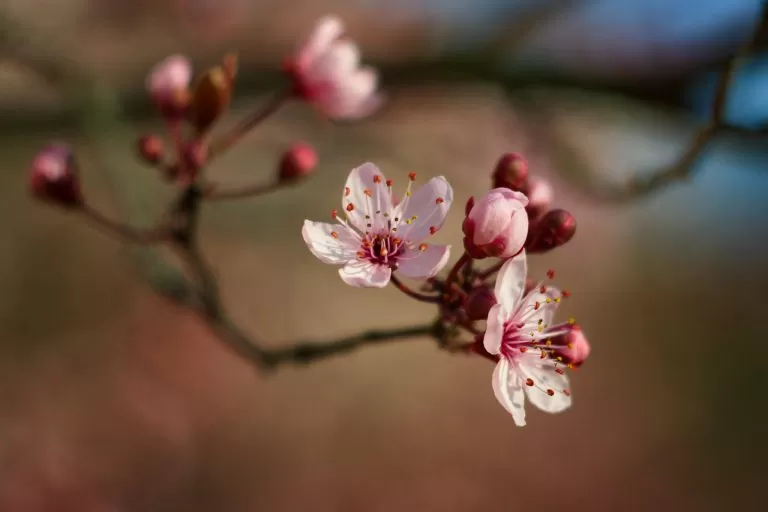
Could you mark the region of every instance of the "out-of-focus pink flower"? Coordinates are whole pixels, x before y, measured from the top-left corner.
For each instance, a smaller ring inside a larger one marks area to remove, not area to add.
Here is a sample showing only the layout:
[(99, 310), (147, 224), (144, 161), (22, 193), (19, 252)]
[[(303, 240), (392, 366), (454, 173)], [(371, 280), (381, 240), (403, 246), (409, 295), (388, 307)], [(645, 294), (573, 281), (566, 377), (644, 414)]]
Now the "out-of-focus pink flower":
[(524, 194), (505, 188), (497, 188), (491, 190), (477, 202), (472, 202), (462, 227), (464, 234), (464, 247), (473, 258), (480, 259), (487, 257), (509, 258), (518, 253), (522, 248), (528, 234), (528, 217), (525, 208), (529, 201)]
[(523, 295), (526, 284), (526, 253), (522, 253), (504, 263), (497, 278), (495, 293), (497, 303), (489, 312), (483, 343), (484, 348), (489, 354), (498, 356), (498, 362), (493, 374), (493, 387), (496, 398), (511, 415), (518, 426), (526, 425), (524, 403), (526, 398), (538, 408), (546, 412), (555, 413), (563, 411), (571, 406), (571, 394), (565, 369), (575, 365), (559, 358), (569, 351), (580, 364), (590, 351), (585, 336), (570, 323), (552, 325), (555, 311), (562, 298), (569, 295), (552, 286), (538, 285), (529, 294)]
[(531, 177), (526, 188), (527, 197), (529, 202), (526, 208), (530, 219), (535, 219), (546, 213), (549, 209), (552, 203), (554, 196), (554, 192), (552, 187), (548, 181), (542, 178)]
[(442, 227), (453, 199), (453, 190), (444, 177), (435, 177), (412, 193), (411, 186), (416, 177), (415, 173), (409, 174), (409, 184), (403, 201), (395, 205), (392, 196), (392, 184), (374, 164), (366, 163), (350, 172), (342, 197), (342, 206), (347, 219), (342, 221), (335, 210), (331, 213), (337, 224), (305, 221), (302, 231), (303, 238), (312, 253), (325, 264), (345, 265), (338, 272), (347, 284), (357, 287), (386, 287), (395, 269), (410, 278), (429, 278), (437, 274), (445, 265), (449, 257), (450, 246), (425, 243), (425, 239), (434, 234)]
[(39, 152), (35, 157), (29, 169), (29, 178), (30, 188), (34, 196), (40, 199), (68, 207), (74, 207), (82, 204), (83, 198), (82, 196), (75, 157), (70, 147), (66, 144), (56, 143), (48, 146)]
[(359, 119), (372, 113), (381, 105), (383, 97), (377, 91), (378, 75), (372, 67), (359, 67), (359, 50), (353, 42), (341, 39), (344, 28), (340, 19), (334, 16), (326, 16), (319, 20), (310, 35), (293, 58), (286, 61), (285, 68), (293, 80), (294, 93), (317, 107), (323, 114), (332, 119)]
[(192, 77), (192, 66), (188, 58), (182, 55), (171, 55), (155, 65), (148, 75), (146, 82), (146, 87), (163, 112), (169, 115), (178, 115), (182, 113), (188, 99), (187, 93)]
[(317, 165), (318, 159), (317, 154), (312, 146), (304, 142), (297, 142), (285, 151), (280, 161), (279, 172), (279, 179), (282, 181), (291, 181), (305, 177), (312, 173)]

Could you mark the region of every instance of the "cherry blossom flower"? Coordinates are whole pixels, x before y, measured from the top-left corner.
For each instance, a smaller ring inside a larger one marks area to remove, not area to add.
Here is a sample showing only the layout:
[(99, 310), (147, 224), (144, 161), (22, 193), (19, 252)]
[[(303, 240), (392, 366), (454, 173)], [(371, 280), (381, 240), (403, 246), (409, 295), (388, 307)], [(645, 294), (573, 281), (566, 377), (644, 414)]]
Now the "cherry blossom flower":
[(295, 55), (286, 62), (285, 69), (292, 77), (295, 94), (316, 106), (323, 114), (332, 119), (347, 120), (359, 119), (370, 114), (382, 104), (382, 97), (377, 91), (378, 74), (372, 67), (359, 67), (360, 54), (356, 45), (348, 40), (341, 39), (344, 29), (341, 20), (334, 16), (326, 16), (319, 20), (308, 38)]
[(187, 107), (188, 101), (188, 90), (192, 77), (192, 64), (184, 55), (172, 55), (156, 64), (149, 74), (146, 80), (146, 87), (164, 115), (174, 118), (182, 115)]
[[(488, 315), (486, 332), (483, 341), (484, 348), (490, 354), (498, 356), (498, 362), (493, 374), (493, 387), (496, 398), (511, 415), (518, 426), (526, 425), (524, 403), (526, 397), (536, 407), (546, 412), (557, 413), (569, 408), (571, 404), (571, 394), (566, 369), (578, 366), (589, 353), (588, 343), (578, 327), (574, 326), (572, 321), (552, 326), (555, 311), (562, 298), (569, 295), (554, 287), (540, 284), (524, 296), (526, 281), (526, 253), (522, 253), (505, 262), (498, 276), (495, 288), (495, 294), (498, 304), (492, 307)], [(574, 347), (574, 341), (578, 341), (579, 347)]]
[(374, 164), (366, 163), (350, 172), (342, 197), (342, 206), (347, 220), (342, 220), (334, 209), (332, 215), (336, 224), (305, 221), (302, 231), (303, 238), (312, 253), (324, 263), (344, 265), (339, 272), (343, 280), (351, 286), (380, 288), (387, 285), (394, 269), (410, 278), (429, 278), (437, 274), (446, 265), (451, 247), (423, 242), (441, 228), (453, 199), (453, 190), (444, 177), (435, 177), (412, 193), (411, 188), (416, 177), (415, 173), (409, 174), (408, 188), (402, 201), (398, 203), (392, 197), (392, 184)]

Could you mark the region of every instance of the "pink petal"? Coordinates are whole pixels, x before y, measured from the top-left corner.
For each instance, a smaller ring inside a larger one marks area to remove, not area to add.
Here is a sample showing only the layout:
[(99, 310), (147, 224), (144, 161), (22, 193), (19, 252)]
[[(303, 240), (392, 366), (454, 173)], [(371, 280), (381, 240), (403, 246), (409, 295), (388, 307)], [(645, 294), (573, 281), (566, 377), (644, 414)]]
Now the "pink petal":
[[(534, 386), (525, 386), (525, 392), (531, 403), (541, 410), (550, 413), (562, 412), (570, 407), (572, 403), (570, 393), (568, 376), (564, 373), (558, 373), (555, 369), (554, 363), (549, 360), (541, 360), (537, 354), (525, 355), (519, 363), (525, 378), (531, 378), (534, 382)], [(549, 395), (546, 390), (553, 390), (553, 395)]]
[[(411, 197), (405, 198), (396, 210), (396, 216), (400, 218), (400, 227), (398, 235), (410, 241), (417, 242), (429, 236), (431, 232), (440, 229), (444, 223), (453, 200), (453, 192), (452, 188), (445, 178), (441, 176), (433, 178), (414, 192)], [(403, 223), (408, 219), (412, 219), (416, 217), (410, 225)]]
[(450, 255), (450, 246), (428, 244), (426, 250), (423, 252), (417, 249), (409, 249), (398, 261), (398, 266), (397, 271), (410, 278), (423, 279), (434, 277), (446, 264)]
[(487, 320), (486, 331), (483, 340), (484, 348), (489, 354), (496, 355), (500, 353), (503, 337), (505, 324), (508, 314), (504, 309), (500, 303), (492, 306), (488, 314)]
[(311, 33), (303, 45), (299, 52), (299, 60), (303, 63), (309, 63), (319, 55), (325, 52), (332, 42), (339, 38), (345, 29), (340, 18), (332, 15), (328, 15), (319, 19), (316, 23)]
[[(302, 237), (312, 253), (323, 262), (329, 264), (343, 264), (357, 259), (357, 251), (360, 246), (360, 240), (351, 230), (342, 225), (317, 222), (305, 220), (302, 230)], [(336, 238), (331, 233), (336, 233)]]
[(334, 42), (307, 67), (305, 71), (308, 81), (313, 82), (329, 82), (333, 83), (338, 87), (343, 85), (353, 77), (360, 60), (360, 51), (356, 44), (347, 40)]
[(342, 75), (333, 80), (329, 79), (323, 82), (323, 86), (318, 88), (316, 103), (326, 116), (332, 119), (343, 120), (359, 119), (371, 114), (383, 104), (384, 96), (376, 92), (378, 77), (376, 72), (371, 68), (365, 68), (361, 70)]
[(504, 306), (506, 310), (513, 312), (519, 309), (521, 301), (525, 288), (525, 284), (527, 272), (526, 254), (523, 250), (521, 253), (505, 262), (498, 274), (495, 287), (495, 293), (497, 301)]
[(510, 363), (506, 358), (501, 357), (494, 370), (492, 380), (494, 394), (501, 405), (511, 414), (516, 425), (521, 427), (526, 425), (524, 404), (525, 398), (522, 380)]
[(186, 89), (190, 84), (192, 77), (192, 65), (188, 58), (182, 55), (176, 54), (168, 57), (155, 65), (151, 71), (147, 79), (146, 85), (149, 91), (156, 94), (163, 93), (168, 93), (173, 91)]
[(391, 269), (380, 265), (376, 265), (367, 261), (355, 261), (346, 264), (342, 269), (339, 269), (339, 273), (344, 282), (353, 287), (362, 287), (383, 288), (389, 283), (391, 275)]
[(488, 193), (477, 202), (471, 210), (468, 216), (474, 223), (474, 229), (473, 242), (477, 245), (481, 245), (490, 244), (498, 237), (506, 233), (512, 217), (515, 213), (515, 208), (519, 203), (509, 201), (501, 194)]
[[(348, 177), (342, 197), (342, 205), (350, 221), (360, 232), (387, 230), (388, 221), (391, 217), (392, 206), (388, 187), (386, 185), (386, 178), (375, 164), (368, 162), (352, 170)], [(351, 212), (346, 209), (351, 203), (354, 208)], [(370, 190), (370, 197), (365, 194), (365, 190)]]
[(511, 219), (507, 225), (503, 236), (506, 244), (505, 249), (499, 256), (501, 258), (509, 258), (517, 254), (524, 245), (528, 235), (529, 223), (529, 219), (526, 211), (521, 209), (514, 212)]
[(514, 200), (520, 202), (523, 207), (527, 206), (529, 201), (528, 197), (523, 193), (518, 191), (514, 191), (510, 189), (505, 187), (493, 189), (488, 193), (493, 192), (497, 192), (504, 196), (507, 200)]

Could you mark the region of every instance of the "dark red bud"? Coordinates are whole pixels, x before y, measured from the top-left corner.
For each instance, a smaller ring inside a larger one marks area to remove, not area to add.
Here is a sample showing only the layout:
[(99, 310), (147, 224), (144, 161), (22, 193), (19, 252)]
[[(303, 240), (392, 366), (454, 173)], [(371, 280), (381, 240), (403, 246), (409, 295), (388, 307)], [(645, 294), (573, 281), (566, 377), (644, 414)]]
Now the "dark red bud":
[(574, 217), (567, 211), (560, 209), (548, 211), (542, 219), (531, 226), (525, 248), (530, 253), (537, 253), (546, 252), (555, 248), (563, 245), (573, 238), (576, 230), (576, 222)]
[(496, 303), (494, 292), (488, 286), (482, 285), (475, 288), (469, 293), (463, 306), (468, 318), (472, 321), (486, 320), (490, 310)]
[(493, 188), (498, 188), (502, 187), (517, 191), (521, 191), (525, 188), (528, 177), (528, 166), (526, 160), (520, 155), (516, 153), (507, 153), (501, 157), (496, 166), (492, 176)]
[(474, 207), (475, 201), (474, 197), (471, 196), (468, 200), (465, 206), (465, 216), (468, 216), (473, 207)]
[(279, 165), (279, 177), (280, 181), (293, 181), (307, 176), (313, 172), (318, 162), (318, 157), (313, 147), (305, 142), (298, 142), (284, 152)]
[(83, 201), (78, 174), (77, 163), (71, 148), (65, 144), (56, 143), (50, 145), (39, 152), (35, 157), (29, 169), (29, 183), (31, 192), (36, 198), (67, 207), (76, 207), (81, 205)]
[(162, 161), (164, 157), (164, 145), (162, 139), (153, 135), (146, 135), (139, 138), (137, 144), (138, 151), (140, 156), (146, 163), (154, 165)]

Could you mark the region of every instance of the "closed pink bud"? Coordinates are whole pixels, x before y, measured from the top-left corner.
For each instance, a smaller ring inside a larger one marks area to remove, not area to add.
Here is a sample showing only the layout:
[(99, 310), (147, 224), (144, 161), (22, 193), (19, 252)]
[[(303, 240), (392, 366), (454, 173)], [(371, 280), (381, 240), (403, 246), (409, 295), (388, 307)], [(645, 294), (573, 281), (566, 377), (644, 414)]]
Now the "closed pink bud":
[(537, 253), (546, 252), (562, 245), (566, 243), (573, 238), (576, 230), (576, 221), (572, 214), (562, 209), (555, 209), (546, 213), (543, 218), (535, 223), (532, 227), (525, 245), (526, 250), (530, 253)]
[(522, 248), (528, 234), (528, 218), (525, 208), (528, 202), (524, 194), (504, 188), (497, 188), (491, 190), (472, 206), (464, 221), (462, 228), (464, 233), (464, 246), (468, 253), (475, 259), (481, 259), (487, 257), (509, 258), (518, 253)]
[(77, 169), (77, 164), (70, 147), (65, 144), (51, 144), (36, 155), (29, 169), (29, 181), (32, 194), (37, 198), (67, 207), (75, 207), (81, 205), (83, 201)]
[(549, 182), (541, 178), (532, 177), (529, 182), (526, 188), (526, 192), (529, 202), (526, 208), (530, 219), (535, 219), (545, 214), (549, 209), (553, 200), (554, 192)]
[(303, 142), (297, 142), (284, 153), (281, 159), (279, 167), (279, 177), (280, 181), (293, 181), (307, 176), (313, 172), (317, 164), (318, 160), (317, 154), (312, 146)]
[(566, 333), (551, 338), (552, 343), (552, 347), (559, 361), (576, 367), (581, 366), (588, 357), (591, 351), (590, 345), (580, 326), (576, 325), (571, 325)]
[(482, 285), (475, 288), (469, 293), (463, 307), (470, 321), (474, 321), (487, 319), (489, 311), (496, 303), (495, 295), (493, 290), (487, 286)]
[(192, 66), (188, 58), (181, 55), (172, 55), (155, 65), (147, 78), (146, 83), (147, 88), (163, 113), (168, 116), (175, 117), (183, 115), (189, 102), (189, 87), (192, 77)]
[(526, 160), (520, 155), (516, 153), (507, 153), (501, 157), (497, 163), (492, 177), (494, 188), (507, 188), (514, 191), (522, 191), (526, 186), (528, 175), (528, 166)]

